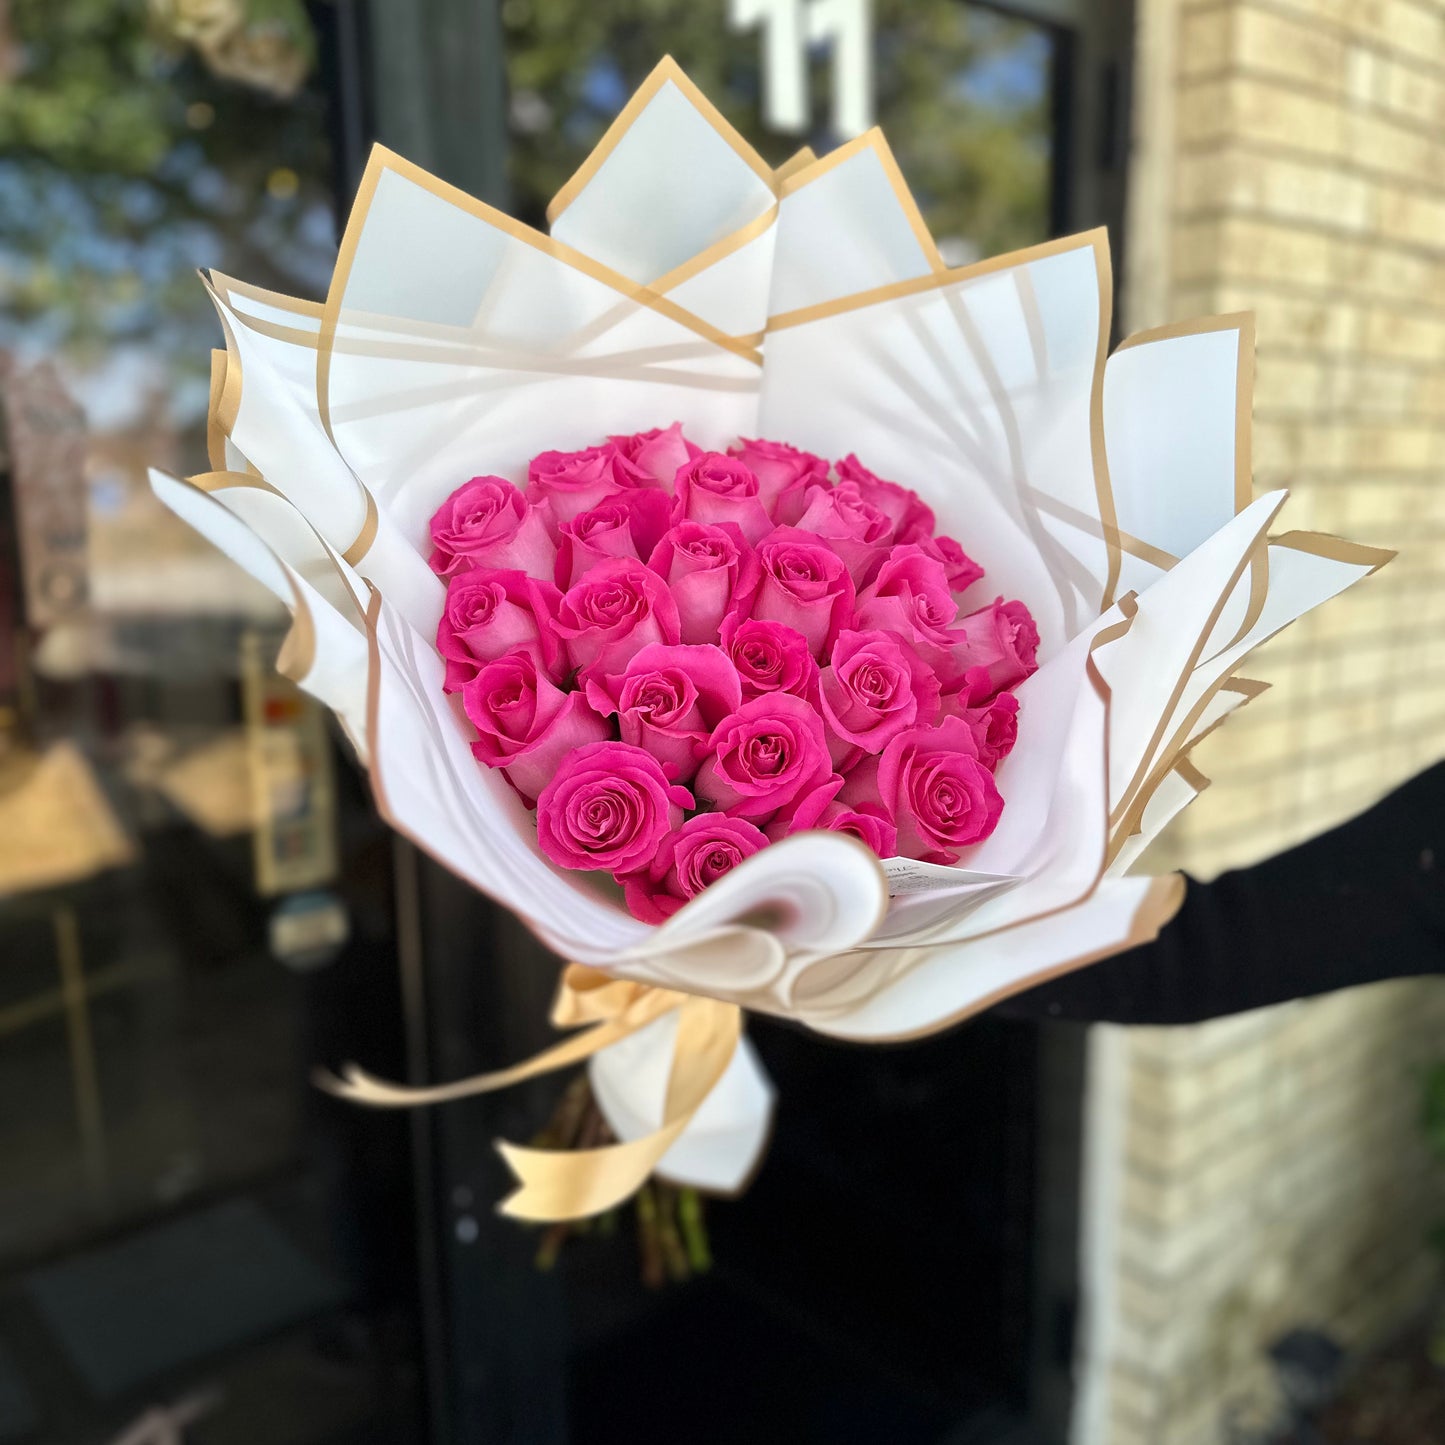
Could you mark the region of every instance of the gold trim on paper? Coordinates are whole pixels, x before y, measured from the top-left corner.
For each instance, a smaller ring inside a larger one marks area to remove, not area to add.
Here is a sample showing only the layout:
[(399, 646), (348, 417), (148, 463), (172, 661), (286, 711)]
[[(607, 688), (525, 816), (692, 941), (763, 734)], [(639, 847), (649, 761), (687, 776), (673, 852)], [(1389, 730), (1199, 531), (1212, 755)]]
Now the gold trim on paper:
[(1270, 545), (1303, 552), (1345, 564), (1368, 567), (1367, 577), (1380, 570), (1398, 555), (1397, 551), (1360, 544), (1326, 533), (1295, 530), (1269, 538)]
[(556, 194), (546, 208), (546, 220), (552, 225), (593, 178), (646, 108), (667, 83), (671, 82), (715, 132), (771, 190), (775, 190), (775, 172), (690, 79), (671, 55), (666, 55), (638, 88), (578, 169)]
[(634, 282), (568, 246), (526, 226), (493, 207), (444, 182), (379, 144), (371, 150), (343, 235), (324, 307), (318, 339), (317, 372), (317, 405), (324, 430), (335, 445), (329, 398), (330, 367), (343, 300), (360, 239), (382, 174), (389, 170), (431, 195), (605, 285), (639, 305), (652, 310), (719, 347), (760, 366), (761, 356), (649, 287)]
[(650, 288), (660, 294), (667, 293), (711, 267), (764, 234), (776, 223), (779, 209), (776, 202), (752, 220), (698, 252), (692, 257), (651, 282)]
[[(1007, 999), (1099, 961), (1152, 941), (1178, 911), (1185, 897), (1186, 881), (1182, 874), (1172, 873), (1152, 878), (1123, 938), (1012, 982), (930, 1024), (897, 1033), (860, 1035), (830, 1029), (825, 1021), (808, 1021), (811, 1028), (832, 1038), (857, 1044), (880, 1045), (914, 1042), (948, 1030)], [(1086, 903), (1096, 893), (1099, 881), (1076, 902), (995, 931), (992, 936), (1002, 936), (1018, 928)]]
[(343, 560), (353, 567), (357, 567), (365, 557), (373, 544), (379, 528), (379, 513), (376, 501), (369, 488), (361, 486), (365, 499), (365, 517), (361, 528), (356, 538), (343, 554)]
[(224, 349), (213, 349), (211, 353), (210, 384), (206, 424), (206, 440), (207, 456), (213, 470), (220, 471), (226, 469), (225, 442), (226, 433), (220, 422), (221, 399), (224, 395), (228, 356)]
[(774, 185), (779, 187), (790, 177), (816, 161), (817, 157), (811, 146), (805, 145), (774, 170)]
[(770, 317), (765, 331), (771, 332), (807, 324), (875, 305), (978, 279), (994, 273), (1090, 246), (1107, 258), (1107, 234), (1103, 227), (1045, 242), (996, 257), (866, 290)]
[(779, 192), (782, 199), (819, 179), (830, 171), (867, 150), (874, 152), (932, 273), (945, 272), (947, 268), (894, 155), (881, 129), (875, 127), (832, 150), (823, 157), (794, 168), (780, 181)]

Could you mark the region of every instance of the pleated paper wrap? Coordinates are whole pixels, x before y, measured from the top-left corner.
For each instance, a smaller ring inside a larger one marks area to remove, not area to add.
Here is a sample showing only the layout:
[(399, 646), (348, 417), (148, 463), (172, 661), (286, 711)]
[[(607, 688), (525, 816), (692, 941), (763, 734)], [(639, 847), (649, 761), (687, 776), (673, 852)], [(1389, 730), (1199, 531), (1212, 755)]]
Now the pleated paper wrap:
[[(1111, 278), (1105, 233), (1087, 232), (966, 268), (945, 268), (881, 134), (873, 131), (817, 160), (807, 153), (772, 171), (669, 61), (662, 62), (550, 208), (551, 237), (534, 232), (378, 147), (362, 180), (325, 304), (302, 302), (209, 274), (227, 340), (213, 367), (209, 473), (186, 480), (152, 474), (160, 498), (284, 600), (295, 620), (277, 665), (333, 710), (368, 767), (383, 815), (423, 849), (519, 915), (570, 967), (556, 1022), (585, 1030), (518, 1070), (458, 1087), (447, 1098), (588, 1058), (596, 1096), (621, 1145), (567, 1156), (504, 1147), (523, 1184), (505, 1208), (527, 1218), (585, 1215), (621, 1199), (649, 1172), (725, 1191), (746, 1179), (766, 1138), (772, 1092), (741, 1032), (741, 1009), (784, 1016), (841, 1039), (869, 1042), (929, 1035), (1017, 990), (1151, 938), (1179, 904), (1182, 881), (1130, 873), (1145, 844), (1206, 785), (1187, 758), (1193, 743), (1264, 689), (1237, 674), (1250, 649), (1387, 561), (1388, 555), (1319, 534), (1272, 531), (1287, 494), (1251, 495), (1252, 319), (1222, 316), (1132, 337), (1110, 354)], [(1041, 629), (1040, 670), (1019, 688), (1019, 741), (996, 775), (1006, 805), (999, 828), (953, 869), (919, 867), (895, 883), (860, 843), (832, 832), (791, 837), (747, 861), (658, 928), (637, 921), (592, 877), (558, 871), (537, 850), (534, 821), (497, 773), (478, 765), (433, 642), (445, 588), (427, 567), (429, 516), (459, 482), (481, 471), (523, 481), (531, 456), (679, 420), (698, 442), (721, 450), (741, 436), (777, 438), (831, 457), (855, 450), (875, 471), (913, 487), (988, 571), (963, 610), (1002, 594), (1025, 599)], [(354, 1072), (345, 1091), (375, 1104), (426, 1101)]]

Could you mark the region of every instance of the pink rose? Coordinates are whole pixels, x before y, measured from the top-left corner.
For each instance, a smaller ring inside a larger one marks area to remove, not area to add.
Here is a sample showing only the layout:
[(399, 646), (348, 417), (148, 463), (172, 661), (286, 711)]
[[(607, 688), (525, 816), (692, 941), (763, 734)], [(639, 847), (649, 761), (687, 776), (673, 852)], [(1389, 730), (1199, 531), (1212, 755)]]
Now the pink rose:
[(504, 769), (509, 780), (531, 806), (564, 757), (576, 749), (608, 738), (610, 729), (579, 692), (563, 693), (540, 671), (530, 653), (514, 652), (484, 665), (463, 689), (463, 706), (479, 735), (471, 750), (486, 766)]
[(806, 506), (796, 523), (797, 529), (815, 533), (827, 541), (843, 559), (856, 583), (862, 584), (883, 556), (883, 549), (892, 538), (893, 524), (885, 514), (863, 498), (856, 484), (850, 482), (831, 487), (815, 485), (809, 487), (806, 494)]
[(955, 864), (962, 849), (989, 836), (996, 826), (1004, 804), (991, 774), (977, 756), (973, 731), (962, 718), (949, 717), (933, 728), (914, 728), (895, 737), (879, 758), (876, 777), (877, 797), (896, 823), (899, 855), (939, 864)]
[(641, 921), (661, 923), (716, 880), (767, 845), (769, 840), (755, 825), (743, 819), (715, 813), (700, 813), (685, 822), (680, 829), (665, 839), (647, 872), (632, 874), (623, 880), (628, 910)]
[(1038, 631), (1030, 613), (1022, 602), (1000, 600), (961, 619), (962, 640), (956, 640), (950, 654), (950, 667), (967, 692), (968, 701), (976, 707), (1000, 692), (1012, 688), (1037, 670)]
[(559, 525), (555, 578), (559, 587), (568, 587), (593, 566), (602, 560), (619, 557), (641, 560), (649, 555), (668, 524), (670, 500), (664, 492), (651, 489), (632, 489), (613, 493), (597, 505), (572, 517)]
[(777, 815), (765, 830), (772, 842), (793, 833), (814, 830), (839, 831), (858, 838), (881, 859), (897, 856), (897, 829), (880, 803), (863, 801), (850, 806), (836, 799), (844, 780), (836, 775), (798, 800), (791, 809)]
[(762, 504), (779, 521), (786, 520), (776, 515), (775, 507), (782, 494), (794, 489), (799, 499), (810, 484), (828, 482), (829, 463), (820, 457), (787, 444), (763, 439), (740, 438), (740, 445), (729, 449), (729, 455), (738, 459), (758, 477)]
[(802, 634), (813, 656), (821, 656), (851, 615), (855, 592), (853, 581), (841, 557), (812, 533), (779, 526), (756, 546), (758, 572), (748, 593), (739, 593), (733, 608), (741, 618), (778, 621)]
[(619, 673), (636, 653), (651, 643), (677, 644), (680, 639), (678, 610), (670, 592), (656, 573), (634, 559), (609, 559), (598, 563), (562, 595), (557, 612), (556, 632), (564, 641), (572, 667), (602, 674)]
[(657, 428), (629, 435), (610, 436), (608, 439), (625, 459), (662, 486), (670, 487), (679, 468), (691, 459), (701, 454), (701, 449), (683, 437), (680, 422), (665, 428)]
[(821, 714), (834, 735), (829, 747), (835, 765), (848, 768), (860, 753), (878, 753), (903, 730), (931, 724), (938, 716), (940, 687), (935, 674), (899, 636), (888, 632), (842, 630), (831, 648), (830, 665), (821, 672)]
[(714, 730), (706, 744), (707, 755), (696, 781), (696, 795), (718, 809), (733, 815), (757, 819), (770, 816), (832, 774), (822, 720), (807, 702), (788, 693), (775, 693), (746, 701)]
[(537, 801), (538, 843), (543, 853), (554, 863), (564, 868), (612, 871), (617, 876), (642, 870), (656, 857), (667, 836), (681, 826), (683, 810), (692, 808), (693, 800), (687, 790), (668, 781), (658, 761), (640, 747), (607, 740), (583, 746), (564, 757)]
[(740, 620), (736, 614), (730, 614), (721, 626), (721, 642), (738, 673), (744, 697), (780, 692), (792, 693), (814, 704), (817, 699), (819, 669), (802, 634), (780, 623), (766, 620)]
[(436, 636), (436, 647), (446, 663), (444, 691), (457, 692), (471, 679), (482, 664), (518, 649), (529, 652), (547, 675), (556, 679), (561, 673), (564, 656), (554, 628), (561, 594), (550, 583), (527, 576), (522, 571), (488, 568), (459, 573), (450, 580)]
[(509, 481), (493, 476), (474, 477), (451, 495), (434, 514), (429, 525), (434, 548), (428, 563), (438, 575), (448, 577), (468, 568), (482, 566), (520, 570), (535, 576), (550, 576), (555, 549), (543, 517)]
[(945, 536), (936, 536), (918, 543), (925, 552), (943, 565), (949, 587), (955, 592), (962, 592), (984, 576), (984, 569), (964, 553), (962, 547), (955, 539)]
[(984, 706), (964, 710), (961, 715), (973, 732), (980, 761), (992, 772), (999, 762), (1010, 753), (1017, 739), (1018, 699), (1013, 693), (1002, 692)]
[(652, 479), (626, 459), (613, 444), (608, 443), (572, 452), (546, 451), (533, 458), (529, 464), (527, 497), (537, 503), (545, 503), (554, 527), (597, 505), (614, 491), (654, 485)]
[(676, 603), (680, 620), (682, 642), (699, 643), (715, 639), (750, 554), (740, 532), (731, 523), (715, 526), (684, 520), (666, 532), (648, 558), (648, 565), (666, 582)]
[(941, 663), (959, 636), (950, 629), (959, 612), (941, 562), (927, 554), (918, 544), (893, 546), (869, 586), (859, 593), (854, 611), (854, 627), (861, 629), (880, 629), (898, 634), (917, 648), (925, 660), (934, 664)]
[(721, 454), (704, 452), (683, 465), (674, 478), (673, 522), (688, 520), (712, 525), (734, 523), (749, 543), (754, 543), (771, 529), (772, 523), (761, 502), (758, 478), (750, 469), (737, 460)]
[(933, 536), (936, 526), (935, 514), (913, 491), (897, 483), (879, 477), (859, 462), (855, 455), (851, 454), (835, 465), (839, 481), (856, 484), (863, 498), (888, 516), (893, 526), (893, 541), (898, 544), (922, 542)]
[(622, 673), (589, 680), (585, 687), (590, 704), (602, 715), (617, 714), (622, 741), (648, 749), (675, 781), (688, 782), (697, 771), (699, 750), (718, 723), (740, 706), (741, 692), (736, 670), (719, 647), (708, 645), (682, 646), (648, 645), (633, 656)]

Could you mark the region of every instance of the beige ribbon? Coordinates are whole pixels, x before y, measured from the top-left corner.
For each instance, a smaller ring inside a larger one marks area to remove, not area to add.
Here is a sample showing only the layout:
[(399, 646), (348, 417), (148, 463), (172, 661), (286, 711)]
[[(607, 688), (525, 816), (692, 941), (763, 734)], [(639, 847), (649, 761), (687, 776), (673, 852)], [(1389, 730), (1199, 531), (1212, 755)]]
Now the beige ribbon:
[(571, 964), (564, 972), (550, 1018), (556, 1027), (590, 1026), (561, 1043), (511, 1067), (438, 1086), (409, 1087), (382, 1080), (350, 1063), (339, 1077), (321, 1069), (314, 1080), (325, 1091), (350, 1102), (377, 1108), (405, 1108), (441, 1103), (501, 1089), (580, 1062), (677, 1009), (679, 1017), (662, 1121), (658, 1129), (637, 1139), (593, 1149), (571, 1151), (530, 1148), (496, 1140), (497, 1149), (517, 1177), (520, 1187), (499, 1205), (500, 1212), (521, 1219), (544, 1222), (582, 1218), (605, 1211), (635, 1193), (684, 1130), (729, 1067), (741, 1035), (741, 1011), (736, 1005), (611, 978), (593, 969)]

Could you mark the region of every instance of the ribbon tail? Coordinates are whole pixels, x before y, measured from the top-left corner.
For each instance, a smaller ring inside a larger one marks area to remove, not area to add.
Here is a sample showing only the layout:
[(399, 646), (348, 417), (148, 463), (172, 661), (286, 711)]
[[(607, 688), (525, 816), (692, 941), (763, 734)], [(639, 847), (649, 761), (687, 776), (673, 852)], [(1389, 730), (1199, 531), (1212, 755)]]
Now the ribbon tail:
[(625, 1200), (638, 1189), (691, 1122), (695, 1114), (729, 1067), (741, 1037), (742, 1015), (738, 1007), (702, 997), (689, 997), (682, 1003), (663, 1120), (658, 1130), (629, 1142), (581, 1151), (542, 1150), (497, 1141), (496, 1147), (521, 1185), (498, 1208), (509, 1217), (538, 1221), (577, 1219), (600, 1213)]
[(654, 990), (626, 1013), (603, 1021), (510, 1068), (435, 1086), (408, 1086), (378, 1078), (353, 1063), (346, 1065), (339, 1076), (321, 1068), (314, 1072), (313, 1081), (321, 1090), (349, 1102), (375, 1108), (402, 1108), (443, 1103), (498, 1090), (579, 1063), (624, 1038), (681, 1003), (681, 996)]

